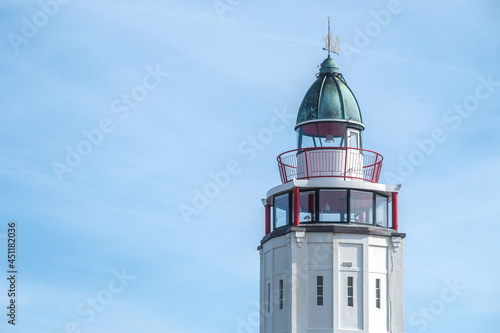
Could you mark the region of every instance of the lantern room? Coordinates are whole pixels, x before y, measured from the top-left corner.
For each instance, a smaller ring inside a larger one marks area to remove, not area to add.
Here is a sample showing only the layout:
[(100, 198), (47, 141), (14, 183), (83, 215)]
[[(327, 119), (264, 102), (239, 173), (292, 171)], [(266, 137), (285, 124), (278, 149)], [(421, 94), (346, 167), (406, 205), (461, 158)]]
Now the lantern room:
[(319, 72), (315, 81), (307, 91), (299, 108), (295, 129), (298, 135), (298, 148), (343, 147), (362, 148), (361, 141), (361, 132), (364, 128), (358, 102), (346, 82), (333, 59), (329, 57), (320, 65)]

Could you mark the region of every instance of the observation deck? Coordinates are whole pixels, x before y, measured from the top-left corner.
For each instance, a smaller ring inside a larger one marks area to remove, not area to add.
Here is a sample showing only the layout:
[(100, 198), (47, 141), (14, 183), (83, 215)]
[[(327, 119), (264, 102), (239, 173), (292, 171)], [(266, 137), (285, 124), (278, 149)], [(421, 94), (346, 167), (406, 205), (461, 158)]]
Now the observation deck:
[(383, 159), (382, 155), (376, 152), (359, 148), (345, 147), (316, 147), (312, 148), (303, 148), (291, 150), (283, 153), (277, 157), (278, 165), (282, 183), (287, 183), (295, 179), (307, 179), (321, 177), (329, 177), (340, 178), (344, 180), (362, 181), (366, 182), (377, 183), (379, 179), (381, 171)]

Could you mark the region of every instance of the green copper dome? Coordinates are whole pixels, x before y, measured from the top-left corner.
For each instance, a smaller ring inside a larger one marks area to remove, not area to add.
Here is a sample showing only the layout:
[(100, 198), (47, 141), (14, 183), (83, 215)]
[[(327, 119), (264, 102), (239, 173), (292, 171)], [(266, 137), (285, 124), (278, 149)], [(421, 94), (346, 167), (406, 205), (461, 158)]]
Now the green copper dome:
[(317, 120), (336, 121), (334, 120), (358, 122), (362, 126), (362, 119), (361, 114), (357, 100), (345, 81), (336, 64), (332, 58), (327, 58), (321, 65), (319, 73), (317, 75), (318, 78), (311, 86), (304, 97), (298, 112), (296, 127), (302, 123)]

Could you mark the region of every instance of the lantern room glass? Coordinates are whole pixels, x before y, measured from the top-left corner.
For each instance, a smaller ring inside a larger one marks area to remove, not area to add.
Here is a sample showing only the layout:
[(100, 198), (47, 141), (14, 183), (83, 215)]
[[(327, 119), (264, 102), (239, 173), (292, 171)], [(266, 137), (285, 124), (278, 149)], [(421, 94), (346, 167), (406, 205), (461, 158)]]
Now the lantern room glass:
[(297, 129), (298, 139), (298, 148), (342, 147), (361, 148), (360, 129), (347, 126), (348, 122), (312, 122), (301, 126)]
[(298, 136), (298, 148), (330, 147), (342, 147), (346, 146), (345, 139), (345, 123), (331, 122), (313, 122), (302, 126), (297, 130)]

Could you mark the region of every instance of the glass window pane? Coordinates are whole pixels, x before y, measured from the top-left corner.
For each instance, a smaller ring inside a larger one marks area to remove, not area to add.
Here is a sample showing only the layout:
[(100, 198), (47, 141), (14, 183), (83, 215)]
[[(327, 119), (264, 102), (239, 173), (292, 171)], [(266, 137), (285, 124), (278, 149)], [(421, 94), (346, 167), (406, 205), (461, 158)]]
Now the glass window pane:
[(349, 147), (355, 148), (359, 148), (359, 132), (354, 130), (349, 130)]
[(379, 226), (386, 227), (388, 226), (388, 202), (387, 198), (379, 195), (376, 195), (376, 222), (375, 224)]
[(359, 223), (364, 223), (373, 224), (373, 193), (368, 192), (354, 191), (350, 191), (350, 222)]
[(299, 148), (316, 147), (341, 147), (345, 146), (345, 140), (344, 136), (345, 128), (345, 124), (334, 122), (315, 122), (300, 127), (299, 134)]
[(267, 308), (269, 314), (270, 312), (270, 307), (271, 303), (270, 296), (270, 285), (268, 282), (267, 289)]
[(317, 140), (314, 140), (314, 137), (308, 136), (302, 136), (301, 148), (306, 148), (317, 147)]
[(299, 221), (302, 222), (310, 222), (315, 221), (315, 194), (314, 190), (309, 192), (300, 192), (299, 217)]
[(347, 190), (321, 190), (319, 196), (319, 210), (320, 212), (319, 221), (324, 222), (347, 222)]
[(392, 201), (388, 203), (388, 227), (392, 227)]
[(317, 305), (322, 306), (323, 304), (323, 276), (317, 276)]
[(343, 145), (343, 136), (339, 136), (327, 135), (326, 137), (322, 137), (319, 141), (322, 147), (342, 147)]
[(347, 294), (348, 306), (353, 306), (353, 298), (354, 300), (353, 293), (353, 277), (348, 277), (347, 290)]
[(379, 308), (380, 308), (380, 279), (376, 279), (376, 307)]
[(282, 309), (283, 309), (283, 305), (284, 293), (283, 286), (284, 288), (283, 280), (281, 280), (279, 281), (280, 293), (280, 304), (279, 308)]
[(276, 196), (274, 200), (274, 227), (275, 229), (289, 224), (290, 216), (289, 198), (289, 194), (287, 193), (282, 195)]

